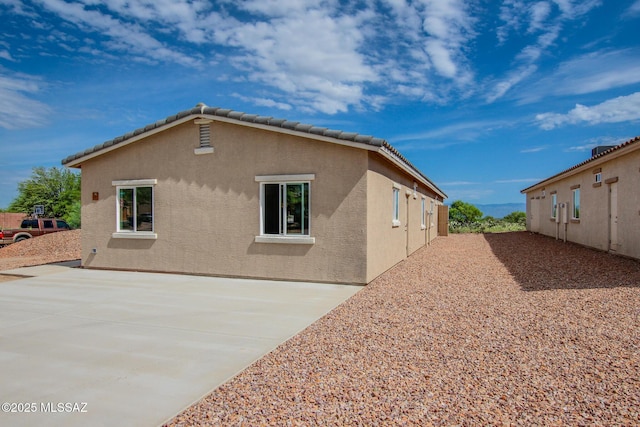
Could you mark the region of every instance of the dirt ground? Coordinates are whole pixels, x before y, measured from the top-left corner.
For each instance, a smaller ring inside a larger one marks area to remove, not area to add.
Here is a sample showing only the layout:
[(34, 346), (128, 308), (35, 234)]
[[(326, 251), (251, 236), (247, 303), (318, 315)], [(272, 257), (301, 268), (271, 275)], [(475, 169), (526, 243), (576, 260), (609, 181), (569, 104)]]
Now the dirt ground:
[(167, 423), (171, 426), (485, 426), (625, 426), (640, 425), (640, 263), (527, 232), (454, 235), (436, 240), (369, 284), (359, 293)]
[(72, 230), (68, 231), (57, 232), (11, 244), (4, 247), (0, 248), (0, 282), (5, 276), (1, 276), (2, 271), (28, 266), (40, 265), (58, 262), (77, 260), (81, 258), (80, 236), (81, 230)]

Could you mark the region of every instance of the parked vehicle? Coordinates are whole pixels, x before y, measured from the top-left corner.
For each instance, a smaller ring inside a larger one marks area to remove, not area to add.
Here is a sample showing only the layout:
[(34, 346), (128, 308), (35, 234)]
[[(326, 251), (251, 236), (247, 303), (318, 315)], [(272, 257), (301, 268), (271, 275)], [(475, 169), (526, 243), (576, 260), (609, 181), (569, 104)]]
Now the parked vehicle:
[(0, 245), (5, 245), (17, 242), (34, 237), (55, 232), (70, 230), (69, 226), (64, 220), (53, 218), (39, 218), (35, 219), (24, 219), (21, 224), (20, 228), (14, 229), (8, 229), (0, 231)]

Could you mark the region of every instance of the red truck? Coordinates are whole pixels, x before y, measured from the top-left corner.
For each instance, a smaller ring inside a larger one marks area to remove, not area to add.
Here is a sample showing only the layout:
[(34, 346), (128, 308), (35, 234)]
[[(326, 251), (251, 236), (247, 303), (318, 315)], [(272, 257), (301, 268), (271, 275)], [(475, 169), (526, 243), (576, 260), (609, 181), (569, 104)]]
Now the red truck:
[(55, 232), (70, 230), (69, 226), (65, 221), (54, 218), (39, 218), (35, 219), (24, 219), (21, 224), (20, 228), (14, 229), (0, 230), (0, 245), (5, 245), (17, 242), (34, 237)]

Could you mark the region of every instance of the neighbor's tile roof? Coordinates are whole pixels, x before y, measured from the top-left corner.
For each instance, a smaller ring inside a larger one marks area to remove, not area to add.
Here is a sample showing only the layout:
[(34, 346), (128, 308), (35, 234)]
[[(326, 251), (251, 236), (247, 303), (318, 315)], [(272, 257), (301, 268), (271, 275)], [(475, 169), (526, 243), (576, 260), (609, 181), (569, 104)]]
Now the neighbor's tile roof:
[(538, 186), (549, 182), (554, 180), (559, 177), (565, 174), (581, 167), (611, 154), (621, 149), (629, 146), (636, 143), (640, 143), (640, 135), (632, 139), (609, 149), (578, 164), (571, 167), (548, 178), (522, 190), (521, 191), (523, 194)]
[(368, 135), (331, 129), (269, 116), (256, 115), (217, 107), (210, 107), (203, 104), (199, 104), (190, 110), (185, 110), (161, 120), (115, 138), (67, 157), (61, 161), (65, 165), (88, 155), (100, 152), (102, 150), (121, 143), (139, 135), (149, 132), (190, 116), (217, 116), (239, 121), (285, 129), (297, 132), (316, 135), (378, 147), (383, 147), (403, 162), (446, 197), (444, 193), (425, 175), (421, 172), (395, 148), (385, 140)]

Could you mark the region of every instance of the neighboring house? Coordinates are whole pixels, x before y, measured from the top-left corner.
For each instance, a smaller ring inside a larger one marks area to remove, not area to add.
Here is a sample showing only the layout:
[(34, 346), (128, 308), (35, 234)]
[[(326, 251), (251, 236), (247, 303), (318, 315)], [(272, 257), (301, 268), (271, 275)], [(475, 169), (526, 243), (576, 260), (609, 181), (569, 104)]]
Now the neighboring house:
[(446, 222), (445, 194), (385, 140), (268, 117), (200, 105), (64, 159), (63, 165), (82, 169), (82, 263), (83, 267), (342, 283), (365, 284), (438, 236), (438, 218)]
[(640, 136), (619, 145), (611, 147), (598, 147), (593, 150), (591, 158), (562, 172), (521, 191), (526, 194), (527, 212), (527, 230), (602, 250), (640, 259)]

